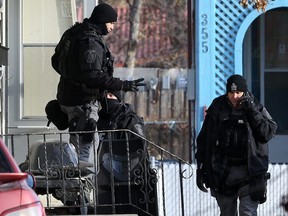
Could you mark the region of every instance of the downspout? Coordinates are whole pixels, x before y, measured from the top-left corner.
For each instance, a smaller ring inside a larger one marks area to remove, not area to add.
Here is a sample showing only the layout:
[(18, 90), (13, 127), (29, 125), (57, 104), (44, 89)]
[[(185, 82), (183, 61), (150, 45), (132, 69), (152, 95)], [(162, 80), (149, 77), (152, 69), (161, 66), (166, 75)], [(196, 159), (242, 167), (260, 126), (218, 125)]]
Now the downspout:
[(188, 74), (187, 97), (188, 101), (189, 119), (189, 136), (190, 156), (189, 161), (191, 164), (194, 160), (194, 156), (195, 136), (195, 0), (191, 0), (193, 1), (188, 1), (188, 6), (187, 4), (188, 10)]

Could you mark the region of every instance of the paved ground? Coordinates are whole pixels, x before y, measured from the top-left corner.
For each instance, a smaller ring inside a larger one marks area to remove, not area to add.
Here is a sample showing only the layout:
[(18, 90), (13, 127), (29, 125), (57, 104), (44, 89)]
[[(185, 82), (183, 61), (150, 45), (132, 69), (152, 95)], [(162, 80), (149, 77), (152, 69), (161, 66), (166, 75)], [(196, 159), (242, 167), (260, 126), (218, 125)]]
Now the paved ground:
[[(57, 200), (51, 196), (49, 197), (50, 201), (50, 206), (53, 207), (63, 206), (62, 202)], [(114, 214), (106, 215), (108, 214), (102, 215), (103, 214), (99, 215), (97, 213), (97, 216), (139, 216), (136, 214)], [(41, 201), (45, 208), (46, 206), (47, 208), (47, 196), (45, 195), (38, 195)], [(60, 215), (58, 213), (57, 216), (70, 216), (68, 215)], [(51, 216), (56, 216), (57, 215), (50, 214), (48, 215)], [(81, 216), (79, 215), (72, 215), (75, 216)], [(91, 216), (93, 216), (92, 214)]]

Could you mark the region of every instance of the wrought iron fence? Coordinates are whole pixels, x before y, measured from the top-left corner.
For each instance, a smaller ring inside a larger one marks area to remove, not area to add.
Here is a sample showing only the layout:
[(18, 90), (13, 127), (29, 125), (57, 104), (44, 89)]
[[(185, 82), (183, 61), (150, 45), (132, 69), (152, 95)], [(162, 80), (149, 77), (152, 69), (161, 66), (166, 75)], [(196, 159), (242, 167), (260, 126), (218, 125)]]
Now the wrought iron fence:
[[(111, 131), (98, 131), (102, 138), (99, 147), (94, 141), (92, 150), (95, 156), (92, 164), (82, 164), (79, 159), (78, 148), (69, 143), (69, 132), (53, 132), (3, 135), (3, 138), (17, 161), (22, 171), (33, 173), (36, 179), (36, 193), (40, 196), (48, 214), (117, 214), (158, 215), (190, 215), (192, 209), (188, 206), (193, 202), (188, 192), (192, 181), (193, 170), (191, 165), (148, 140), (135, 134), (133, 139), (129, 138), (130, 130), (115, 130)], [(124, 139), (114, 139), (116, 133), (125, 133)]]

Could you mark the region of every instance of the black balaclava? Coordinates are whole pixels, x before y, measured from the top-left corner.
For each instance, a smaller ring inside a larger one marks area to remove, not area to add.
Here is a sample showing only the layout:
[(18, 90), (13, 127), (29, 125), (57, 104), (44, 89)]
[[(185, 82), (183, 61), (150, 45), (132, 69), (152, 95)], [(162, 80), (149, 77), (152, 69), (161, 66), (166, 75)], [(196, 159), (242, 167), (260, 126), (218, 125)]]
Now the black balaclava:
[(105, 100), (101, 102), (102, 109), (103, 109), (108, 113), (112, 112), (120, 103), (118, 100), (114, 99), (106, 99), (108, 98), (104, 99)]
[(96, 24), (96, 26), (97, 26), (99, 31), (101, 32), (98, 32), (102, 35), (107, 35), (108, 33), (108, 31), (105, 24)]
[(118, 99), (108, 99), (106, 95), (105, 96), (102, 100), (101, 103), (102, 109), (104, 109), (107, 113), (111, 112), (115, 109), (121, 104), (122, 98), (121, 91), (116, 91), (112, 92), (109, 93), (111, 93)]
[(122, 100), (122, 91), (111, 91), (110, 93), (114, 95), (118, 100), (120, 103)]
[(116, 11), (109, 5), (105, 3), (101, 3), (95, 7), (89, 19), (89, 21), (99, 26), (100, 30), (102, 35), (107, 35), (108, 33), (106, 26), (106, 23), (117, 22), (117, 18), (118, 16)]

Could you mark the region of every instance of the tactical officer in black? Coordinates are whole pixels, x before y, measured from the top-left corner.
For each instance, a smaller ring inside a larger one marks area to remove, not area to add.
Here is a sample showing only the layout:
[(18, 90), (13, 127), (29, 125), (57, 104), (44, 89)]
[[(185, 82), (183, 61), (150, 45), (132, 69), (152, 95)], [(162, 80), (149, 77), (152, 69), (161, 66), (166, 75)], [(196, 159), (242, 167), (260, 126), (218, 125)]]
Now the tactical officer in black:
[(228, 78), (226, 88), (228, 93), (215, 99), (207, 110), (204, 122), (200, 132), (197, 138), (197, 150), (196, 154), (197, 164), (197, 185), (200, 190), (207, 192), (207, 188), (211, 188), (211, 195), (215, 197), (220, 208), (221, 216), (237, 216), (237, 201), (239, 197), (239, 216), (256, 216), (258, 205), (266, 201), (266, 184), (269, 177), (268, 168), (268, 142), (276, 132), (277, 126), (265, 108), (247, 89), (246, 79), (239, 75), (233, 75)]
[[(150, 164), (149, 155), (145, 139), (145, 127), (143, 118), (135, 112), (131, 104), (122, 102), (123, 92), (111, 92), (107, 91), (106, 95), (101, 102), (101, 109), (99, 112), (99, 119), (97, 123), (98, 130), (116, 130), (116, 132), (113, 131), (109, 137), (107, 131), (103, 132), (99, 132), (100, 136), (99, 159), (99, 163), (100, 169), (97, 175), (98, 179), (99, 190), (98, 192), (101, 197), (99, 203), (104, 205), (112, 203), (112, 198), (114, 195), (116, 204), (129, 202), (129, 191), (131, 198), (131, 202), (139, 208), (149, 212), (151, 215), (158, 216), (156, 178), (157, 176), (154, 170), (150, 168)], [(111, 184), (110, 158), (112, 158), (117, 166), (114, 166), (113, 175), (115, 182), (120, 183), (121, 187), (117, 186), (114, 188), (114, 192), (109, 188), (116, 184)], [(126, 210), (122, 209), (121, 213), (136, 213), (139, 215), (149, 215), (143, 213), (143, 211), (136, 211), (129, 208)], [(130, 174), (130, 180), (131, 186), (128, 186), (128, 171), (127, 167), (128, 163), (128, 151), (129, 153), (129, 163), (131, 167)], [(139, 198), (143, 196), (143, 191), (151, 191), (148, 195), (147, 199), (141, 201)], [(129, 151), (126, 147), (129, 142)], [(127, 129), (131, 131), (124, 130), (119, 130), (121, 129)], [(112, 143), (112, 150), (109, 148)], [(112, 152), (113, 157), (109, 156)], [(107, 187), (101, 187), (102, 184)]]
[[(99, 119), (97, 123), (99, 130), (109, 130), (122, 129), (126, 129), (130, 130), (143, 137), (145, 137), (145, 128), (143, 118), (136, 114), (131, 104), (125, 103), (122, 102), (122, 95), (121, 91), (117, 91), (113, 92), (106, 92), (105, 96), (101, 102), (101, 109), (98, 114), (99, 114)], [(125, 134), (121, 133), (115, 138), (120, 139), (125, 139)], [(134, 134), (129, 133), (129, 138), (135, 137)]]
[[(107, 46), (102, 40), (102, 36), (107, 34), (112, 31), (117, 20), (117, 13), (110, 5), (103, 3), (95, 7), (90, 17), (85, 19), (82, 23), (77, 23), (67, 30), (63, 35), (55, 49), (55, 53), (51, 59), (53, 68), (61, 75), (60, 80), (58, 85), (57, 100), (63, 112), (68, 113), (69, 131), (95, 131), (98, 118), (98, 101), (102, 100), (103, 90), (112, 90), (137, 91), (139, 86), (143, 85), (143, 78), (131, 81), (123, 81), (117, 78), (113, 77), (113, 59)], [(74, 144), (79, 151), (80, 157), (80, 162), (85, 165), (85, 162), (93, 162), (93, 153), (95, 149), (91, 148), (93, 141), (97, 149), (98, 143), (98, 135), (89, 133), (79, 133), (79, 135), (75, 134), (70, 134), (70, 142)]]

